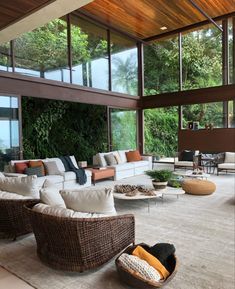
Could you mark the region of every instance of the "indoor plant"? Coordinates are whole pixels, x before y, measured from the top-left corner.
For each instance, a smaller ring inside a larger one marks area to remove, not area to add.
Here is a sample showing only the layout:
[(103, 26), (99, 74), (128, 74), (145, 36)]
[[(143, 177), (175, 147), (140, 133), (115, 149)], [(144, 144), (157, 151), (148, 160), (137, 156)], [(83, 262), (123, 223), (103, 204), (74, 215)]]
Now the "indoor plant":
[(166, 188), (168, 181), (172, 176), (172, 172), (169, 170), (149, 170), (145, 172), (145, 173), (153, 179), (152, 182), (155, 189), (157, 190)]

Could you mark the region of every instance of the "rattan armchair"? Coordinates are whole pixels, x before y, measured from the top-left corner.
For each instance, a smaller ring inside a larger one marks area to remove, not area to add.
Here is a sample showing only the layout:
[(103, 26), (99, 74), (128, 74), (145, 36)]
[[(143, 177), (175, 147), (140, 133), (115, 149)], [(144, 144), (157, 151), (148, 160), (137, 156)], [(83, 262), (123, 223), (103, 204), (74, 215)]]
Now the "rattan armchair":
[(37, 254), (41, 261), (53, 268), (61, 270), (82, 272), (100, 266), (112, 258), (131, 243), (134, 243), (135, 235), (135, 223), (134, 216), (129, 214), (117, 216), (100, 218), (71, 218), (57, 217), (33, 211), (31, 205), (26, 207), (30, 217), (37, 244)]
[(32, 232), (31, 224), (28, 215), (25, 210), (24, 207), (26, 205), (34, 205), (39, 202), (39, 200), (31, 199), (0, 199), (0, 238), (11, 238), (14, 240), (19, 236)]

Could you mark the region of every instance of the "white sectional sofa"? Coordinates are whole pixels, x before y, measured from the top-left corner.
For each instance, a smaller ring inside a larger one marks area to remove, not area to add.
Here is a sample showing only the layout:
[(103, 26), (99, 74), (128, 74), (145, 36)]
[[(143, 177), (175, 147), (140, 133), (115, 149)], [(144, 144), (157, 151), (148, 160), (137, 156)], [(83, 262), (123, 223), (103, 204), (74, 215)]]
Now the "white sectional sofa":
[[(118, 151), (114, 151), (106, 153), (98, 153), (94, 156), (93, 157), (93, 164), (94, 166), (105, 167), (111, 167), (115, 169), (115, 173), (114, 180), (118, 180), (129, 177), (142, 174), (147, 170), (151, 170), (152, 168), (152, 157), (150, 156), (141, 156), (141, 160), (139, 161), (131, 162), (127, 162), (127, 159), (125, 155), (126, 151), (127, 152), (131, 150), (120, 150)], [(104, 157), (104, 156), (108, 154), (112, 154), (116, 156), (117, 154), (121, 161), (122, 162), (115, 165), (109, 166), (108, 165)]]
[[(47, 162), (52, 161), (56, 162), (57, 167), (59, 171), (59, 174), (55, 175), (46, 175), (42, 177), (38, 177), (37, 180), (37, 185), (39, 190), (43, 185), (45, 181), (45, 180), (49, 180), (51, 184), (52, 183), (59, 189), (78, 189), (91, 186), (91, 173), (89, 170), (85, 170), (85, 171), (87, 178), (87, 182), (83, 185), (78, 184), (76, 181), (76, 177), (75, 173), (71, 171), (65, 172), (65, 168), (62, 162), (59, 158), (47, 158), (45, 159), (41, 159), (42, 162)], [(24, 174), (19, 174), (15, 173), (15, 163), (25, 162), (30, 161), (38, 161), (38, 159), (36, 160), (13, 160), (9, 162), (9, 165), (7, 170), (5, 170), (5, 176), (19, 177), (24, 176), (28, 176)], [(78, 166), (74, 157), (75, 156), (71, 156), (72, 161), (74, 165), (78, 168)]]

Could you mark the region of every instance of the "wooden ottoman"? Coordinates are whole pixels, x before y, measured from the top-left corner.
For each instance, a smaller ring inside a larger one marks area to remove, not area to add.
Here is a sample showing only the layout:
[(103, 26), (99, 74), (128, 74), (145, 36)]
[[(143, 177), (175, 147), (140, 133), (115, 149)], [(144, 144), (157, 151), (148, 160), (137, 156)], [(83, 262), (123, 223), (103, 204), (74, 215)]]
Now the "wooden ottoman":
[(216, 189), (216, 185), (212, 182), (207, 180), (195, 179), (188, 179), (190, 180), (185, 180), (182, 184), (182, 189), (186, 192), (184, 193), (195, 195), (209, 195), (213, 193)]
[(114, 181), (115, 170), (112, 168), (101, 168), (103, 169), (95, 168), (88, 168), (92, 173), (92, 181), (95, 186), (96, 181), (99, 180), (110, 178), (113, 178)]

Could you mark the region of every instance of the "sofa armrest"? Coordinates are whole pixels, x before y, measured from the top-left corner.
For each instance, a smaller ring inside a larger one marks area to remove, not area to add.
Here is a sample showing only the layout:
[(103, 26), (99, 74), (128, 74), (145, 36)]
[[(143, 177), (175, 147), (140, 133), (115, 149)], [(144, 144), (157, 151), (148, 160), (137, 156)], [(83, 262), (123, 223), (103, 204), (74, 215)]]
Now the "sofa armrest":
[(25, 174), (15, 173), (10, 173), (4, 172), (5, 177), (26, 177), (29, 175)]

